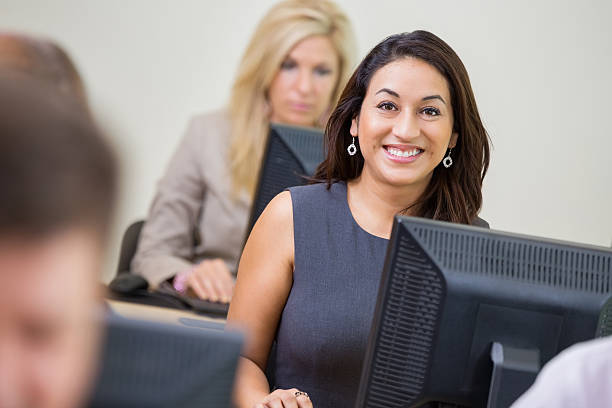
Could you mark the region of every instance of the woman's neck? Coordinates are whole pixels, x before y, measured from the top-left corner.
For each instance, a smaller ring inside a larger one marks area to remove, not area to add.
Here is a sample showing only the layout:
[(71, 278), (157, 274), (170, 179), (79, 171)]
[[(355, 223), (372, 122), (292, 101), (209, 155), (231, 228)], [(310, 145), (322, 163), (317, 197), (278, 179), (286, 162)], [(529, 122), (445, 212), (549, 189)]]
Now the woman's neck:
[(427, 185), (399, 187), (383, 183), (373, 179), (365, 170), (359, 177), (347, 183), (347, 198), (353, 217), (362, 228), (371, 234), (384, 238), (389, 238), (393, 223), (394, 216), (409, 207), (419, 199)]

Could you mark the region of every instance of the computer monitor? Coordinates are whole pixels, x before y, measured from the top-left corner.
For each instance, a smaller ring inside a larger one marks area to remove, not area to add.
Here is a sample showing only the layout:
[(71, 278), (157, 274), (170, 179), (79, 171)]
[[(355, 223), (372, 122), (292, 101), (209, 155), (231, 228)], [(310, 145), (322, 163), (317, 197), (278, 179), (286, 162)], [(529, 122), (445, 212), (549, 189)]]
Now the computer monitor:
[(612, 330), (612, 251), (606, 248), (568, 243), (417, 218), (397, 216), (395, 220), (383, 271), (357, 399), (356, 407), (416, 407), (432, 400), (472, 407), (507, 407), (531, 385), (541, 366), (573, 343), (611, 334)]
[(248, 225), (247, 236), (260, 215), (271, 200), (278, 194), (289, 187), (306, 184), (308, 177), (313, 176), (317, 166), (324, 160), (323, 132), (318, 129), (276, 124), (271, 124), (268, 138), (264, 154)]
[(192, 327), (129, 319), (113, 316), (109, 318), (99, 371), (88, 407), (94, 408), (119, 407), (229, 407), (236, 368), (243, 340), (240, 334), (233, 332), (226, 332), (216, 324), (197, 324)]

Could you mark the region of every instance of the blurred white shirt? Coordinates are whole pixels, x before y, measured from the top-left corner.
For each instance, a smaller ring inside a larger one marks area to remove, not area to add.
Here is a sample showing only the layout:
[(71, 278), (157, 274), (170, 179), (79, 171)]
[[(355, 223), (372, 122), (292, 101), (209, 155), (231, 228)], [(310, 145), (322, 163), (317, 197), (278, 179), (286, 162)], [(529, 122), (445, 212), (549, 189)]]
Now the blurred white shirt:
[(600, 407), (612, 407), (612, 336), (577, 344), (565, 350), (543, 367), (533, 386), (514, 403), (511, 408), (528, 408), (551, 407), (559, 408)]

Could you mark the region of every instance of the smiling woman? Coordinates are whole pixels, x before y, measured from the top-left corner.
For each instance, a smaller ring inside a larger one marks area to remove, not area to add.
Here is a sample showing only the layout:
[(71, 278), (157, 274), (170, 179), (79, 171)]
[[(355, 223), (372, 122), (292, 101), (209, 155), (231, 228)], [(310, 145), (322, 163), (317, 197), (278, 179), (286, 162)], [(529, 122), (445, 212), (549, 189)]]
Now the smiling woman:
[[(467, 71), (458, 56), (444, 41), (426, 31), (416, 31), (409, 34), (399, 34), (388, 38), (375, 47), (366, 57), (350, 79), (328, 124), (326, 142), (330, 153), (317, 171), (316, 178), (329, 184), (335, 181), (355, 181), (355, 185), (361, 185), (360, 180), (386, 181), (382, 185), (404, 187), (393, 192), (404, 206), (400, 211), (404, 214), (467, 224), (478, 221), (477, 216), (482, 204), (482, 183), (489, 165), (489, 138), (480, 118)], [(347, 148), (356, 142), (359, 151), (347, 161), (345, 155)]]
[(412, 202), (422, 194), (431, 179), (433, 170), (441, 161), (447, 151), (455, 146), (457, 139), (457, 132), (453, 132), (453, 118), (448, 87), (444, 78), (437, 70), (421, 60), (410, 58), (405, 58), (393, 62), (379, 69), (373, 77), (359, 114), (352, 120), (350, 132), (352, 136), (358, 138), (365, 165), (360, 177), (373, 179), (377, 182), (408, 188), (413, 193)]
[[(488, 225), (477, 217), (481, 202), (481, 184), (489, 162), (488, 137), (480, 120), (466, 71), (459, 58), (447, 44), (430, 32), (418, 31), (389, 37), (375, 47), (358, 67), (345, 88), (326, 128), (327, 157), (315, 173), (320, 183), (290, 189), (273, 199), (254, 226), (241, 258), (235, 296), (230, 306), (227, 323), (249, 330), (236, 390), (238, 407), (350, 407), (354, 405), (387, 244), (394, 216), (401, 213), (467, 224)], [(451, 166), (442, 165), (443, 157), (449, 157), (453, 148)], [(273, 382), (263, 374), (274, 372)]]

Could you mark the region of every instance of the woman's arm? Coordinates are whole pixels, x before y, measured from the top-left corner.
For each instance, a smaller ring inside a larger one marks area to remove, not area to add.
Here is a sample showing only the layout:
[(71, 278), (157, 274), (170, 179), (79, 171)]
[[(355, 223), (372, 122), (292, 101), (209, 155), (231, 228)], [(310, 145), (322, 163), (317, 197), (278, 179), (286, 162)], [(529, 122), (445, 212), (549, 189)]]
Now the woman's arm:
[(196, 226), (206, 190), (206, 186), (202, 173), (202, 152), (201, 139), (203, 130), (197, 124), (197, 120), (192, 120), (187, 131), (170, 161), (165, 173), (159, 183), (145, 224), (142, 230), (137, 251), (131, 265), (133, 271), (145, 277), (154, 286), (194, 266), (190, 261), (193, 255), (194, 241), (193, 231)]
[[(263, 402), (264, 407), (270, 393), (270, 387), (264, 373), (268, 357), (282, 312), (292, 286), (294, 259), (293, 224), (293, 213), (290, 192), (283, 192), (274, 198), (268, 205), (256, 223), (245, 246), (240, 262), (234, 296), (230, 306), (227, 323), (228, 327), (240, 328), (246, 332), (246, 341), (239, 367), (234, 396), (238, 408), (251, 408)], [(295, 401), (294, 391), (284, 391), (287, 395)], [(296, 403), (296, 406), (310, 406)]]

